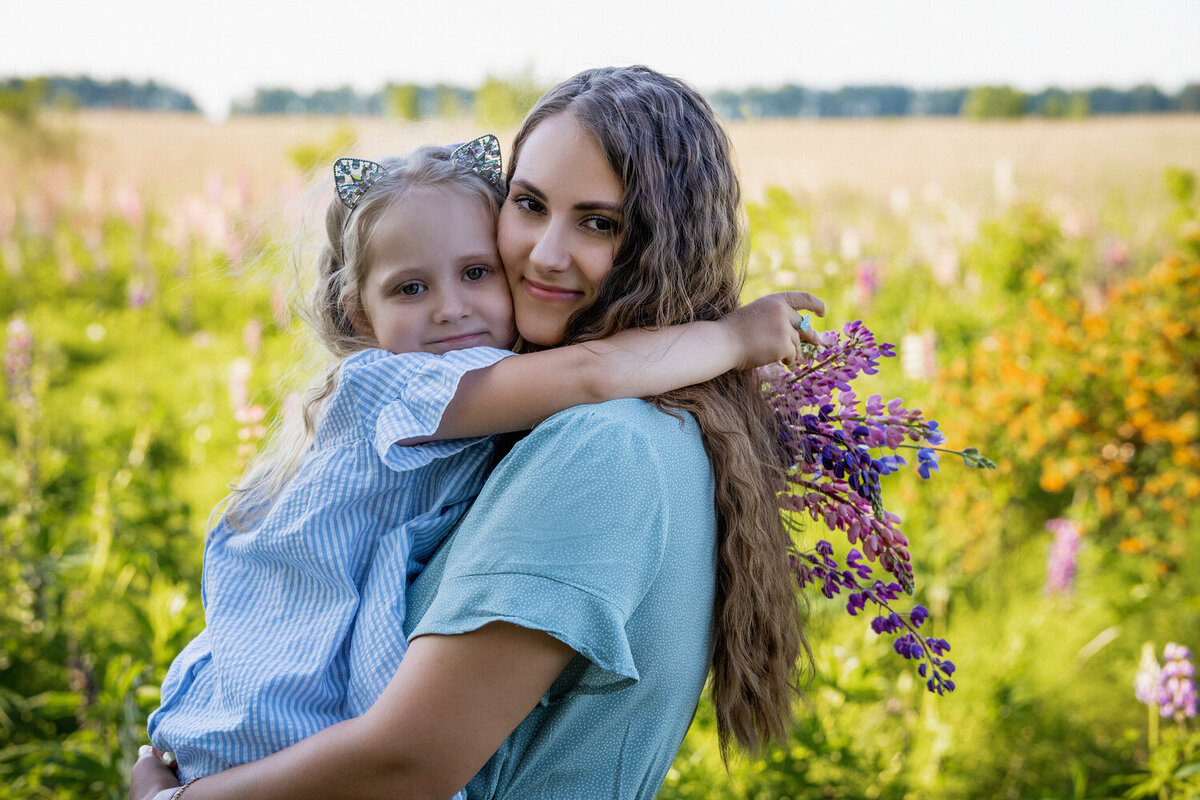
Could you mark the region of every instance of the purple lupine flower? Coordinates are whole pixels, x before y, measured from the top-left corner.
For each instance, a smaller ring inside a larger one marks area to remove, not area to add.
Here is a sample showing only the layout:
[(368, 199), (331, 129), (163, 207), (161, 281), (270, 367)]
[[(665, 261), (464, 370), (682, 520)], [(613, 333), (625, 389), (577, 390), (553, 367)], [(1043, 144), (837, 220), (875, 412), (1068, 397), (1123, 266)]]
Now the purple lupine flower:
[(907, 616), (896, 611), (889, 605), (905, 591), (898, 583), (873, 580), (871, 567), (861, 561), (862, 555), (856, 550), (851, 550), (843, 567), (833, 556), (833, 547), (827, 540), (819, 540), (811, 551), (792, 553), (789, 559), (798, 586), (804, 588), (811, 584), (820, 583), (822, 593), (829, 598), (841, 593), (842, 589), (849, 589), (846, 610), (852, 617), (866, 609), (868, 603), (874, 603), (878, 610), (870, 622), (871, 629), (878, 635), (899, 634), (892, 644), (894, 651), (906, 660), (917, 660), (919, 672), (929, 691), (943, 694), (956, 688), (951, 678), (956, 665), (942, 657), (950, 648), (949, 643), (942, 639), (924, 636), (917, 630), (930, 616), (925, 606), (917, 605)]
[(1069, 593), (1074, 579), (1081, 536), (1080, 526), (1073, 521), (1056, 517), (1048, 521), (1044, 527), (1054, 535), (1047, 564), (1047, 575), (1044, 589), (1047, 594)]
[(18, 315), (12, 318), (7, 326), (7, 337), (5, 353), (5, 377), (11, 397), (25, 405), (32, 400), (32, 380), (31, 376), (33, 339), (30, 330), (22, 317)]
[(140, 280), (135, 280), (130, 282), (128, 290), (128, 301), (130, 308), (135, 309), (143, 308), (149, 300), (149, 291), (145, 283)]
[(1149, 706), (1157, 705), (1158, 699), (1158, 691), (1161, 668), (1155, 656), (1153, 645), (1148, 642), (1143, 645), (1142, 653), (1134, 683), (1135, 696), (1138, 701)]
[(938, 455), (936, 451), (930, 448), (920, 448), (918, 451), (918, 472), (923, 479), (930, 479), (930, 471), (939, 471)]
[(1160, 715), (1164, 718), (1174, 718), (1179, 721), (1196, 716), (1198, 699), (1195, 681), (1195, 668), (1191, 661), (1191, 653), (1189, 649), (1176, 643), (1168, 643), (1164, 648), (1163, 656), (1164, 662), (1159, 677), (1158, 702)]
[[(899, 528), (900, 517), (884, 508), (880, 479), (909, 463), (896, 449), (917, 449), (917, 470), (923, 479), (939, 469), (937, 447), (946, 441), (935, 421), (925, 419), (919, 409), (906, 409), (900, 397), (886, 401), (877, 393), (860, 401), (851, 384), (859, 375), (876, 374), (880, 359), (897, 355), (893, 345), (879, 342), (860, 320), (845, 324), (840, 332), (820, 333), (820, 346), (806, 349), (805, 356), (789, 368), (778, 364), (760, 369), (764, 391), (775, 416), (781, 442), (787, 455), (788, 487), (778, 495), (781, 509), (822, 521), (832, 531), (843, 533), (852, 547), (842, 567), (837, 563), (831, 543), (821, 540), (812, 551), (794, 552), (789, 560), (798, 588), (817, 587), (829, 599), (847, 589), (846, 612), (855, 617), (872, 602), (879, 608), (869, 625), (878, 634), (900, 634), (892, 646), (905, 659), (917, 659), (928, 689), (939, 694), (954, 690), (954, 664), (941, 658), (950, 648), (944, 640), (923, 637), (916, 629), (928, 619), (928, 611), (920, 605), (904, 616), (890, 606), (903, 593), (912, 594), (915, 586), (908, 539)], [(991, 468), (995, 465), (970, 448), (957, 452), (968, 466)], [(874, 580), (870, 562), (877, 562), (892, 580)]]

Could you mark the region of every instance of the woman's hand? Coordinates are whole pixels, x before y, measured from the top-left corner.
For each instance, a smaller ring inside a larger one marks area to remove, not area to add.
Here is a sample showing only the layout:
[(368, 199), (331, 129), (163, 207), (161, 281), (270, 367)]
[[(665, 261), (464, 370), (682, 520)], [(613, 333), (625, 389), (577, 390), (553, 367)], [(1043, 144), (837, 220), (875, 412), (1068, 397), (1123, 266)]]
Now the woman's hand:
[(729, 327), (741, 350), (738, 368), (748, 369), (779, 361), (792, 365), (800, 356), (801, 343), (817, 345), (819, 340), (809, 321), (807, 311), (823, 317), (825, 310), (823, 302), (809, 293), (797, 291), (786, 291), (765, 296), (726, 315), (720, 322)]
[[(167, 800), (180, 784), (176, 775), (162, 760), (163, 753), (149, 746), (143, 746), (139, 751), (139, 756), (131, 771), (130, 800)], [(162, 792), (162, 798), (157, 797)]]

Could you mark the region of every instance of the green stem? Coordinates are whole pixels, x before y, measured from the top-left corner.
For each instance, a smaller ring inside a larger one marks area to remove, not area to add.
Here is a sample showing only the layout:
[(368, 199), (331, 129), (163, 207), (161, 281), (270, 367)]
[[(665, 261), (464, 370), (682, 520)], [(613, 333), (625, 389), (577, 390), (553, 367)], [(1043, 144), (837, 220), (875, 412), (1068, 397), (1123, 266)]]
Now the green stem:
[(1151, 752), (1155, 751), (1158, 747), (1159, 741), (1159, 716), (1157, 704), (1148, 704), (1148, 727), (1149, 731), (1148, 735), (1149, 745)]
[(899, 444), (895, 449), (928, 449), (940, 452), (961, 456), (963, 452), (950, 449), (923, 445)]

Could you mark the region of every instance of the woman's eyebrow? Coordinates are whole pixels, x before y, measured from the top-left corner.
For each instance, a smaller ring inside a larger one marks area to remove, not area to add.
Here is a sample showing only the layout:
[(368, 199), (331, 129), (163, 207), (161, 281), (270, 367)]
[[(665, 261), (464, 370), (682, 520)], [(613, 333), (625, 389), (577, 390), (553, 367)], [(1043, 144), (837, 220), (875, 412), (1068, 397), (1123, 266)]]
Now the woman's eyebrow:
[(620, 213), (621, 209), (620, 204), (600, 201), (589, 201), (575, 204), (574, 209), (582, 211), (590, 211), (597, 210), (608, 211), (614, 213)]
[[(603, 201), (585, 201), (574, 204), (573, 209), (580, 211), (590, 211), (599, 210), (620, 214), (622, 204)], [(514, 178), (510, 181), (510, 185), (518, 185), (523, 189), (536, 196), (540, 200), (544, 200), (545, 194), (533, 184), (521, 178)]]
[(532, 194), (537, 195), (540, 199), (545, 196), (543, 192), (530, 182), (519, 178), (514, 177), (510, 182), (510, 185), (519, 185), (524, 189)]

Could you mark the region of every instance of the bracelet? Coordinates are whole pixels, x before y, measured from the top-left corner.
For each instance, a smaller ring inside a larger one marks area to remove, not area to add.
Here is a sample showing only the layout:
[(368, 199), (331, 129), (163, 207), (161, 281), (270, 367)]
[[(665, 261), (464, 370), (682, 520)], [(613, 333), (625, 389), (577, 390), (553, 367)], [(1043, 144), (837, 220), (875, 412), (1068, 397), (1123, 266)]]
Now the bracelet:
[(179, 800), (187, 789), (201, 779), (198, 777), (194, 777), (182, 785), (170, 796), (170, 800)]

